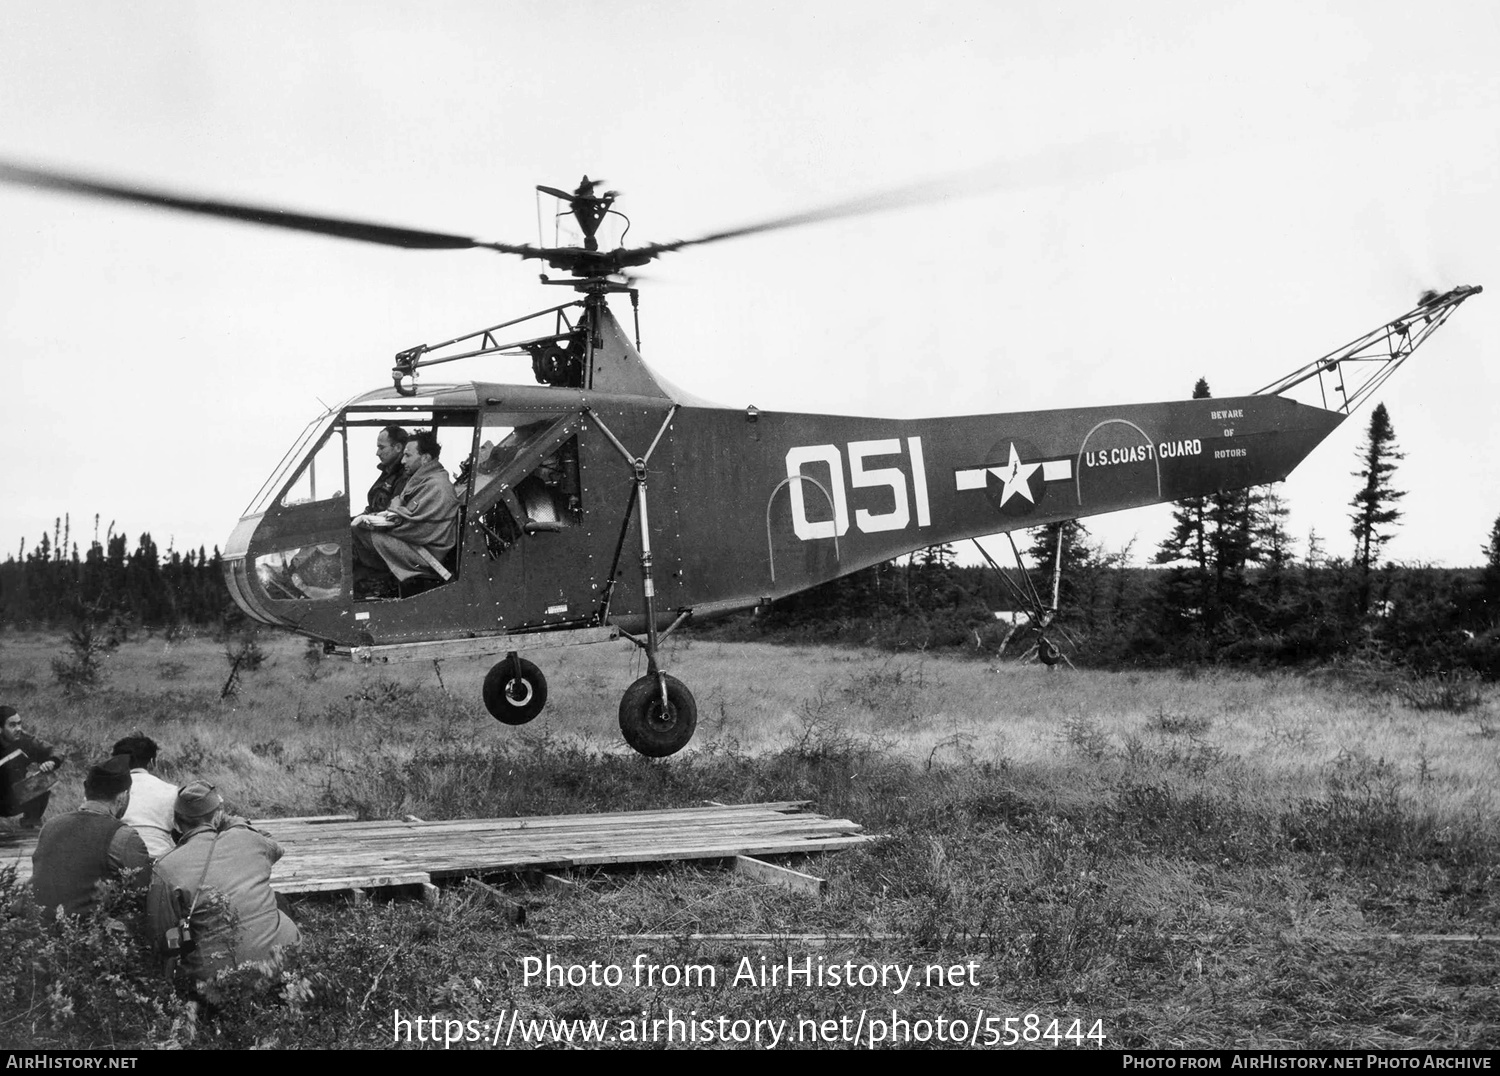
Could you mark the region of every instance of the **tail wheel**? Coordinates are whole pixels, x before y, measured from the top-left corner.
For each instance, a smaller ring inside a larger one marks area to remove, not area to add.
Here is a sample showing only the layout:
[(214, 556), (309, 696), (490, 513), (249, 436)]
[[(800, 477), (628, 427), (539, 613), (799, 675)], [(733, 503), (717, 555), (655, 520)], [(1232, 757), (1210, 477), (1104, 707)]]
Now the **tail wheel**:
[(664, 708), (657, 675), (647, 674), (631, 684), (622, 697), (619, 713), (620, 726), (626, 742), (637, 752), (652, 758), (669, 756), (682, 749), (691, 739), (696, 727), (696, 703), (690, 691), (677, 678), (661, 673), (666, 686), (666, 704)]
[(1037, 656), (1042, 663), (1049, 666), (1057, 665), (1061, 659), (1061, 652), (1057, 645), (1044, 636), (1038, 638), (1037, 649)]
[(483, 698), (486, 707), (494, 718), (507, 725), (522, 725), (532, 720), (541, 713), (546, 704), (548, 691), (546, 679), (539, 668), (532, 662), (516, 657), (509, 657), (495, 664), (486, 676), (483, 687)]

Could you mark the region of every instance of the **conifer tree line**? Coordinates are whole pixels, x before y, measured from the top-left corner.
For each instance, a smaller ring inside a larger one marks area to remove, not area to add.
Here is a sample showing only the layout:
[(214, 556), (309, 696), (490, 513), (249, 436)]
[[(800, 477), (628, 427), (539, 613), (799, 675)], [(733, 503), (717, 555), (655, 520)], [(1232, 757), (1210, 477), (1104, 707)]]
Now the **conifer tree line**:
[[(1171, 529), (1151, 556), (1151, 568), (1131, 567), (1133, 549), (1106, 551), (1077, 519), (1015, 536), (1042, 606), (1050, 605), (1057, 558), (1061, 556), (1056, 620), (1048, 637), (1065, 642), (1071, 661), (1103, 667), (1214, 662), (1258, 666), (1295, 665), (1368, 655), (1425, 673), (1470, 669), (1490, 679), (1500, 678), (1500, 517), (1480, 545), (1484, 565), (1467, 570), (1380, 563), (1380, 555), (1401, 521), (1398, 463), (1403, 459), (1390, 415), (1383, 404), (1375, 408), (1358, 451), (1348, 537), (1311, 534), (1297, 541), (1287, 528), (1288, 506), (1276, 486), (1226, 491), (1176, 502)], [(958, 566), (953, 547), (940, 546), (865, 569), (777, 603), (767, 614), (709, 628), (715, 635), (875, 645), (901, 649), (960, 649), (1008, 653), (1034, 640), (1034, 629), (995, 619), (995, 611), (1029, 608), (1013, 571), (1008, 581), (986, 566)], [(219, 550), (160, 551), (148, 532), (131, 548), (112, 523), (101, 539), (98, 519), (84, 551), (63, 516), (48, 535), (0, 563), (0, 625), (58, 628), (84, 619), (156, 628), (217, 625), (236, 614), (225, 588)], [(1205, 399), (1210, 387), (1200, 379), (1193, 396)]]
[(84, 619), (97, 623), (112, 622), (156, 628), (220, 623), (230, 601), (223, 579), (220, 551), (159, 549), (149, 533), (142, 533), (132, 550), (124, 533), (116, 533), (112, 522), (101, 540), (97, 516), (93, 534), (83, 551), (71, 531), (71, 519), (66, 516), (58, 518), (50, 535), (46, 533), (28, 550), (23, 539), (17, 552), (0, 564), (0, 623), (21, 627), (58, 627)]

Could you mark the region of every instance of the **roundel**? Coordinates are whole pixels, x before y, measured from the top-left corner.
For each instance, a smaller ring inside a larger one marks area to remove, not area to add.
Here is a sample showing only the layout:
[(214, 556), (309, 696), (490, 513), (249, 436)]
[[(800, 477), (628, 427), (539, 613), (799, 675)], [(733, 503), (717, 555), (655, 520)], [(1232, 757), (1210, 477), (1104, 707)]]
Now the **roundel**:
[(985, 485), (986, 495), (993, 507), (1007, 515), (1028, 514), (1043, 500), (1046, 488), (1042, 464), (1031, 442), (1007, 439), (998, 442), (988, 451), (985, 458), (991, 462), (986, 466)]

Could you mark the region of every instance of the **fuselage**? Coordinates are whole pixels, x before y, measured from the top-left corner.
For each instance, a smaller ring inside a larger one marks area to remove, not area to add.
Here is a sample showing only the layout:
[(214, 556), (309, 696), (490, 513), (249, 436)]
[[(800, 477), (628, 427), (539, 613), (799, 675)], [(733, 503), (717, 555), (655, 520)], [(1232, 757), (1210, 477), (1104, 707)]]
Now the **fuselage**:
[[(586, 388), (470, 383), (432, 386), (411, 397), (389, 388), (359, 396), (316, 422), (244, 516), (226, 546), (226, 570), (233, 597), (250, 615), (344, 647), (552, 632), (611, 624), (638, 631), (646, 612), (639, 501), (646, 501), (657, 618), (663, 625), (686, 612), (700, 618), (760, 604), (911, 551), (941, 543), (1283, 479), (1345, 416), (1274, 395), (906, 420), (804, 414), (718, 407), (692, 399), (655, 378), (602, 306)], [(436, 429), (460, 504), (458, 549), (449, 557), (449, 580), (413, 596), (372, 598), (357, 592), (349, 520), (365, 507), (358, 491), (377, 477), (374, 458), (358, 446), (386, 424)], [(636, 486), (634, 462), (647, 452), (644, 493)]]

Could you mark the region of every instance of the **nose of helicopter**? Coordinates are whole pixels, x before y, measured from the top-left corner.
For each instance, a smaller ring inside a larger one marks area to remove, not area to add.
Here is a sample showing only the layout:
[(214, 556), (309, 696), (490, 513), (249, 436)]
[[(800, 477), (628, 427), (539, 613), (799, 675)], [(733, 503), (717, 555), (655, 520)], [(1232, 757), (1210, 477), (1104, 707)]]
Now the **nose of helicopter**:
[(225, 582), (233, 602), (247, 615), (258, 622), (273, 626), (290, 627), (295, 626), (290, 618), (278, 612), (257, 577), (247, 553), (258, 526), (263, 518), (263, 513), (241, 518), (226, 543), (222, 559)]
[(351, 617), (350, 559), (352, 555), (346, 497), (341, 493), (320, 502), (297, 503), (289, 507), (279, 502), (262, 511), (252, 510), (242, 517), (226, 543), (222, 556), (226, 586), (234, 602), (253, 620), (328, 641), (346, 641), (356, 617)]

